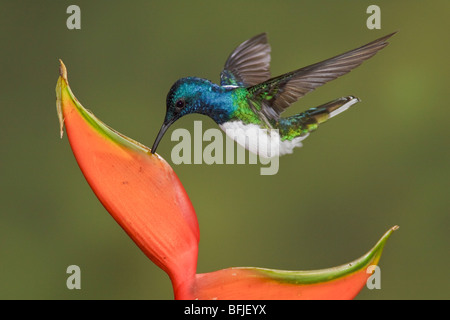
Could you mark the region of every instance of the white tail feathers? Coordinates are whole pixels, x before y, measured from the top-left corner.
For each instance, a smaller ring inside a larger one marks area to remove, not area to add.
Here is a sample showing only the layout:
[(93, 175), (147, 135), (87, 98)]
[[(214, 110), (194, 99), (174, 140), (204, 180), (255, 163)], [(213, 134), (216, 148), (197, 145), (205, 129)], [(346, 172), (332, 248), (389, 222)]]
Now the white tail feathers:
[(349, 101), (338, 108), (330, 112), (329, 117), (330, 118), (331, 118), (345, 111), (354, 104), (361, 101), (359, 98), (351, 96), (347, 97), (350, 99)]

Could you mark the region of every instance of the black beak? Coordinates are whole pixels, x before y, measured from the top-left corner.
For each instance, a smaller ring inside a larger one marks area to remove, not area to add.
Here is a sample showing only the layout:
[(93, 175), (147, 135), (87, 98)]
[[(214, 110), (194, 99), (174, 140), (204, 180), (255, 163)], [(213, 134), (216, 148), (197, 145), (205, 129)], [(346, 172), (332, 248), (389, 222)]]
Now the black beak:
[(154, 154), (156, 151), (157, 146), (158, 146), (160, 141), (169, 127), (170, 127), (173, 122), (174, 121), (167, 123), (163, 123), (163, 124), (159, 132), (151, 149), (151, 153)]

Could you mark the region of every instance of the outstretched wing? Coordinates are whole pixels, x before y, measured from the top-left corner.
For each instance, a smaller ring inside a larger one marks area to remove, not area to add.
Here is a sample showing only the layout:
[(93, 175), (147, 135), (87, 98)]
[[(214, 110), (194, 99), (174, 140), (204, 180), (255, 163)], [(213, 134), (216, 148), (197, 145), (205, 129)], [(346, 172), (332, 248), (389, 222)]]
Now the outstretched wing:
[(221, 73), (221, 85), (243, 86), (245, 87), (252, 86), (270, 79), (270, 46), (267, 41), (267, 37), (265, 33), (262, 33), (244, 42), (235, 49), (228, 58), (225, 64), (224, 69)]
[(374, 55), (388, 44), (387, 40), (396, 33), (392, 33), (358, 48), (345, 53), (323, 61), (282, 75), (271, 79), (263, 83), (255, 85), (248, 89), (250, 93), (251, 99), (256, 105), (260, 106), (260, 111), (269, 119), (278, 119), (280, 114), (290, 105), (309, 92), (320, 86), (349, 72)]

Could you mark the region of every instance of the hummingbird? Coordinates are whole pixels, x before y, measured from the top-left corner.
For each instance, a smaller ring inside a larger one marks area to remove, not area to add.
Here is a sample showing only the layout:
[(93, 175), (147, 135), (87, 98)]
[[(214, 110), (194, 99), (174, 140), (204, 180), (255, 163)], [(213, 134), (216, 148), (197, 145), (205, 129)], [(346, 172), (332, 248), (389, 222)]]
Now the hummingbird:
[(318, 87), (349, 72), (374, 55), (388, 44), (387, 40), (397, 32), (394, 32), (360, 47), (317, 63), (271, 78), (270, 73), (270, 56), (271, 48), (268, 42), (266, 33), (259, 34), (242, 43), (230, 54), (220, 75), (220, 86), (206, 79), (195, 77), (181, 78), (173, 84), (166, 98), (166, 112), (164, 121), (151, 149), (151, 153), (155, 153), (158, 145), (167, 130), (175, 121), (188, 114), (197, 113), (210, 117), (226, 134), (251, 152), (266, 158), (292, 153), (294, 148), (302, 146), (302, 141), (321, 124), (346, 110), (360, 100), (354, 96), (342, 97), (289, 117), (281, 117), (282, 113), (293, 103)]

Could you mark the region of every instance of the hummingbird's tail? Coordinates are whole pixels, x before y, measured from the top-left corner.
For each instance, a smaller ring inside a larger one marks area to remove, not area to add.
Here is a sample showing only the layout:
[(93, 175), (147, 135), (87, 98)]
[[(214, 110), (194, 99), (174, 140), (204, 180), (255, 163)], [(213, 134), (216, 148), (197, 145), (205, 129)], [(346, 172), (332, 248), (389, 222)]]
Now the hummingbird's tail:
[(346, 110), (354, 104), (361, 101), (359, 98), (352, 96), (343, 97), (327, 103), (318, 107), (310, 109), (307, 112), (311, 111), (311, 116), (317, 120), (319, 124), (322, 123)]
[(312, 108), (306, 111), (290, 117), (279, 119), (278, 128), (280, 131), (280, 135), (283, 140), (291, 140), (298, 137), (306, 137), (311, 132), (317, 129), (318, 125), (337, 115), (346, 110), (354, 104), (360, 101), (359, 98), (352, 96), (347, 96), (329, 102), (317, 107)]

